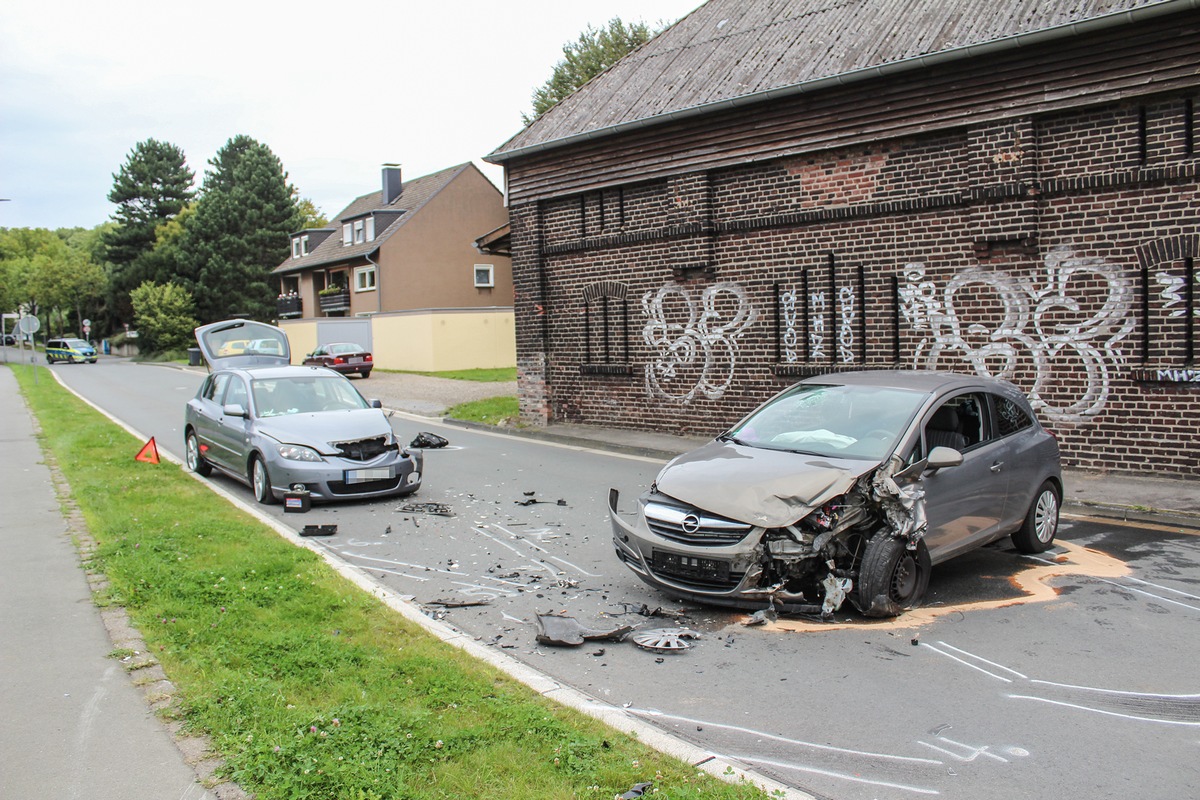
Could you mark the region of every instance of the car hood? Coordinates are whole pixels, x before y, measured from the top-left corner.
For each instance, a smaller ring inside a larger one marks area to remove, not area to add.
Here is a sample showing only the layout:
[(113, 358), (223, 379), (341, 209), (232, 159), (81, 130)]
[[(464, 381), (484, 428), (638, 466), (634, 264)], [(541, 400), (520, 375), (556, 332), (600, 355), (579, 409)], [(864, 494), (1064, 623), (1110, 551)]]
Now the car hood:
[(349, 442), (392, 435), (392, 431), (383, 413), (379, 409), (368, 408), (353, 410), (329, 411), (296, 414), (258, 419), (256, 426), (257, 432), (287, 444), (295, 444), (310, 447), (324, 454), (336, 454), (336, 449), (331, 443)]
[(744, 446), (727, 441), (715, 440), (668, 463), (658, 475), (656, 484), (659, 491), (684, 502), (731, 519), (768, 528), (792, 524), (828, 501), (850, 490), (859, 478), (877, 468), (880, 462), (831, 458)]

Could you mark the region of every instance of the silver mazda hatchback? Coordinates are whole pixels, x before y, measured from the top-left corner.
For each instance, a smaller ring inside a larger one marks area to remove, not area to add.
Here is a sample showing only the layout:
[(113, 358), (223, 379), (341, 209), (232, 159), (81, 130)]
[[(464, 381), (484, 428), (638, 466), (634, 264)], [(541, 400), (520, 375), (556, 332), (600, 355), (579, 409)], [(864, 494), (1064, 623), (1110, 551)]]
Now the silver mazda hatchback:
[(715, 440), (666, 464), (639, 503), (633, 519), (618, 513), (618, 492), (610, 489), (609, 508), (617, 557), (643, 581), (675, 597), (721, 605), (830, 615), (848, 600), (866, 616), (894, 616), (921, 604), (934, 565), (1008, 535), (1020, 553), (1044, 552), (1054, 541), (1063, 489), (1058, 442), (1038, 421), (1026, 397), (1012, 384), (996, 379), (927, 371), (862, 371), (811, 377), (776, 395)]

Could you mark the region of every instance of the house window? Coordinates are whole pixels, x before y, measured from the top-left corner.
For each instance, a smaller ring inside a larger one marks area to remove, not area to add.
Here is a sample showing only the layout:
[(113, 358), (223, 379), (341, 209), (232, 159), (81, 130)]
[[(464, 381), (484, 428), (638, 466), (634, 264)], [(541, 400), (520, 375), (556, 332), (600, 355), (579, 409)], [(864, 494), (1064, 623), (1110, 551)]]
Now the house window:
[(352, 244), (352, 231), (350, 223), (345, 223), (342, 227), (342, 235), (343, 247)]
[(300, 237), (301, 249), (301, 255), (305, 255), (305, 256), (309, 254), (309, 235), (305, 235)]
[(583, 294), (584, 357), (581, 367), (582, 374), (603, 375), (632, 375), (632, 369), (629, 360), (629, 315), (627, 299), (628, 285), (613, 281), (606, 281), (585, 287)]
[(356, 292), (369, 291), (376, 289), (376, 271), (375, 266), (360, 267), (356, 268), (354, 272), (354, 286)]
[(365, 236), (364, 220), (358, 220), (354, 222), (354, 243), (362, 243), (366, 241)]
[(375, 239), (375, 221), (373, 217), (370, 217), (365, 220), (366, 234), (366, 241), (372, 241)]
[(299, 237), (292, 239), (292, 259), (300, 258), (302, 254), (301, 251), (301, 241)]
[(489, 288), (494, 287), (494, 269), (493, 265), (487, 264), (476, 264), (474, 267), (474, 286), (477, 288)]

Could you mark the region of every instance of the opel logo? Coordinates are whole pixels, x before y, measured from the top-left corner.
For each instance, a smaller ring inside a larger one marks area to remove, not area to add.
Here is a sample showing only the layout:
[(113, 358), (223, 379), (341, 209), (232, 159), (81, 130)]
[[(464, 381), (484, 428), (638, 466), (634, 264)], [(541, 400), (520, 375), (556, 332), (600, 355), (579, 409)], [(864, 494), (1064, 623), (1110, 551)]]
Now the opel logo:
[(695, 514), (688, 514), (683, 519), (681, 523), (681, 527), (683, 531), (689, 534), (695, 534), (700, 528), (700, 518)]

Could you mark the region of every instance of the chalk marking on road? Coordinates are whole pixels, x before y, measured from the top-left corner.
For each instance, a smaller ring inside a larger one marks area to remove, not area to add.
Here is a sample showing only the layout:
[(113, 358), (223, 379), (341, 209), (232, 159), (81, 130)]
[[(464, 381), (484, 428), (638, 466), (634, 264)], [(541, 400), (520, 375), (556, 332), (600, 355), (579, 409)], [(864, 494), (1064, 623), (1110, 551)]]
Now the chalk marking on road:
[(990, 752), (987, 745), (983, 746), (974, 746), (952, 740), (945, 737), (938, 737), (937, 741), (956, 747), (964, 749), (969, 755), (962, 755), (919, 739), (918, 743), (963, 763), (970, 763), (974, 761), (980, 756), (986, 756), (1002, 763), (1010, 763), (1007, 759)]
[(1200, 607), (1192, 605), (1158, 595), (1138, 588), (1107, 580), (1100, 578), (1096, 578), (1097, 581), (1104, 583), (1132, 592), (1156, 599), (1168, 604), (1175, 605), (1194, 611), (1200, 611)]
[(588, 572), (582, 568), (564, 559), (554, 556), (548, 556), (552, 560), (557, 561), (568, 566), (584, 576), (596, 578), (604, 576), (600, 574), (595, 574)]
[(1128, 714), (1045, 698), (1033, 696), (1010, 694), (1006, 696), (1013, 699), (1031, 700), (1063, 707), (1131, 720), (1170, 725), (1190, 727), (1200, 727), (1200, 721), (1178, 721)]
[(851, 775), (804, 765), (730, 753), (724, 756), (749, 763), (764, 765), (782, 769), (788, 769), (856, 783), (906, 791), (926, 795), (940, 795), (939, 791), (934, 789), (870, 779), (855, 775)]
[(1004, 671), (1009, 672), (1021, 679), (1028, 680), (1028, 677), (1016, 670), (1001, 664), (991, 661), (975, 654), (953, 646), (943, 641), (939, 641), (938, 644), (963, 655)]
[(940, 655), (951, 659), (970, 668), (974, 669), (998, 680), (1008, 683), (1013, 683), (1012, 679), (998, 675), (966, 660), (958, 657), (950, 653), (943, 651), (932, 645), (922, 642), (921, 646), (929, 649)]
[(347, 557), (367, 561), (417, 569), (460, 577), (472, 577), (469, 573), (443, 569), (429, 566), (381, 558), (377, 558), (355, 553), (334, 550)]
[(466, 587), (455, 591), (461, 594), (468, 596), (485, 595), (494, 599), (497, 596), (512, 597), (519, 593), (500, 587), (489, 587), (471, 583), (452, 581), (452, 585)]
[(1200, 700), (1200, 694), (1174, 694), (1146, 693), (1069, 684), (1033, 679), (1032, 683), (1076, 690), (1129, 697), (1162, 700)]
[(426, 582), (430, 580), (429, 578), (395, 570), (385, 569), (387, 568), (371, 567), (372, 571), (408, 578), (423, 582)]
[(1177, 589), (1130, 576), (1127, 576), (1127, 580), (1133, 581), (1144, 585), (1153, 587), (1160, 590), (1180, 595), (1187, 598), (1200, 601), (1200, 596), (1199, 596)]
[(652, 709), (628, 708), (628, 712), (645, 717), (670, 720), (707, 727), (727, 730), (807, 748), (849, 755), (936, 766), (940, 766), (943, 762), (937, 760), (863, 751), (816, 743), (785, 737), (746, 727), (698, 719), (671, 714)]
[[(521, 553), (517, 548), (493, 535), (485, 529), (478, 527), (473, 527), (472, 530), (482, 535), (500, 545), (509, 549), (515, 554), (523, 559), (530, 558), (529, 554)], [(542, 570), (553, 576), (560, 574), (558, 570), (546, 563), (542, 560), (534, 556), (532, 566)], [(524, 542), (526, 545), (531, 543)]]

